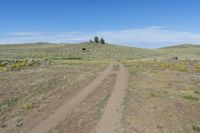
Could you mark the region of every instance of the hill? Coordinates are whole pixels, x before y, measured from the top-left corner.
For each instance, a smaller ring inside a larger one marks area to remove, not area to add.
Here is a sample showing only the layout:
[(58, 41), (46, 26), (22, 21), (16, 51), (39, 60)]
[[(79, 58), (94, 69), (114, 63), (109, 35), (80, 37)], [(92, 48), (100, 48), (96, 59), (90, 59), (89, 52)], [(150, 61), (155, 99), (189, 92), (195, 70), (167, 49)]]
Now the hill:
[(178, 56), (182, 58), (200, 58), (200, 46), (196, 45), (180, 45), (167, 47), (156, 49), (150, 49), (131, 47), (117, 45), (111, 44), (102, 45), (102, 44), (91, 43), (85, 42), (86, 43), (72, 44), (57, 44), (43, 43), (27, 44), (5, 45), (0, 45), (0, 59), (22, 59), (26, 58), (45, 59), (61, 60), (68, 59), (106, 59), (110, 60), (111, 59), (133, 59), (162, 58), (174, 56)]
[(177, 45), (160, 48), (163, 49), (172, 49), (176, 48), (180, 49), (187, 48), (200, 48), (200, 45), (188, 44), (180, 44), (182, 45)]
[(183, 44), (181, 45), (177, 45), (173, 46), (165, 47), (158, 49), (161, 53), (164, 53), (168, 55), (172, 55), (179, 56), (183, 58), (191, 58), (189, 59), (198, 58), (199, 60), (200, 56), (200, 45), (187, 44)]
[[(24, 45), (19, 44), (15, 45), (1, 45), (0, 48), (0, 55), (1, 59), (10, 59), (31, 58), (45, 58), (58, 59), (73, 58), (100, 59), (113, 59), (128, 58), (132, 59), (139, 58), (144, 58), (154, 56), (157, 54), (157, 50), (153, 50), (140, 48), (136, 48), (109, 44), (104, 45), (100, 44), (90, 43), (85, 42), (87, 43), (71, 44), (30, 44), (22, 44)], [(84, 49), (86, 50), (81, 50)]]

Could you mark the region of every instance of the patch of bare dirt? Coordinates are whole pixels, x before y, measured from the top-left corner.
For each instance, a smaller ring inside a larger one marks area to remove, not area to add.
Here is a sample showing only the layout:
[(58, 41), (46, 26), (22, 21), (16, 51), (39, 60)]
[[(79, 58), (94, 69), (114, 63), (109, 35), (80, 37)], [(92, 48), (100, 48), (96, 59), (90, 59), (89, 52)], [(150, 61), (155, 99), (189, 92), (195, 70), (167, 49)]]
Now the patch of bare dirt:
[(50, 131), (50, 133), (94, 133), (95, 127), (102, 114), (104, 111), (105, 106), (108, 99), (109, 98), (114, 85), (115, 79), (116, 76), (114, 75), (107, 77), (102, 84), (98, 87), (91, 93), (78, 105), (72, 110), (63, 122), (59, 124), (56, 128)]
[(115, 133), (117, 128), (118, 128), (120, 120), (121, 110), (122, 109), (121, 106), (123, 102), (123, 99), (125, 95), (125, 90), (127, 86), (128, 80), (128, 72), (124, 66), (120, 64), (120, 66), (119, 70), (117, 74), (117, 77), (113, 92), (112, 91), (111, 97), (110, 97), (104, 112), (101, 118), (96, 127), (96, 132), (99, 133)]

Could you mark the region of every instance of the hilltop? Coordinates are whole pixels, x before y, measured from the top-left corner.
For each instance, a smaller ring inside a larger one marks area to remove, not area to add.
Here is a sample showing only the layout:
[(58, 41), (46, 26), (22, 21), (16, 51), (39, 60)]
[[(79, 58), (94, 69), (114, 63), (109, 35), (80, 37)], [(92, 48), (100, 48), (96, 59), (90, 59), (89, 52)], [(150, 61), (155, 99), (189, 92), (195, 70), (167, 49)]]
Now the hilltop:
[(199, 60), (200, 56), (200, 45), (186, 44), (180, 44), (182, 45), (177, 45), (173, 46), (165, 47), (158, 49), (160, 52), (165, 53), (168, 55), (174, 55), (179, 56), (183, 58), (190, 58), (188, 59), (198, 58)]
[(165, 47), (160, 48), (162, 49), (176, 49), (174, 48), (178, 49), (189, 48), (200, 48), (200, 45), (188, 44), (182, 44), (178, 45), (171, 46)]

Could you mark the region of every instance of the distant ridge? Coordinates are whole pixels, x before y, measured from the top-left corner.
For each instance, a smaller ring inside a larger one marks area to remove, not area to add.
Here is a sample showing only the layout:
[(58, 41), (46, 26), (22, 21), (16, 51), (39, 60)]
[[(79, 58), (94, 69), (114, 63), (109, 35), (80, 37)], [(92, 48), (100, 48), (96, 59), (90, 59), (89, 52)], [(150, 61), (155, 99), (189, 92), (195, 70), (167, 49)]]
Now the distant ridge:
[(159, 48), (162, 49), (167, 49), (180, 48), (178, 49), (183, 48), (200, 48), (200, 45), (194, 44), (181, 44), (179, 45), (170, 46)]

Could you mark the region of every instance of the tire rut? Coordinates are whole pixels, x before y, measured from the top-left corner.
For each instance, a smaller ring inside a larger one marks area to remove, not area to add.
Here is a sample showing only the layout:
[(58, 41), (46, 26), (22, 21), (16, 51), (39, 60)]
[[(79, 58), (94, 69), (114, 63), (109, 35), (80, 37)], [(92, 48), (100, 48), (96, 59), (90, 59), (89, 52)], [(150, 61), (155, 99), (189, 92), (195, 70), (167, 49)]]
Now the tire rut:
[(100, 73), (100, 75), (87, 86), (84, 88), (75, 96), (68, 102), (60, 107), (50, 116), (46, 119), (40, 122), (37, 126), (32, 128), (29, 132), (30, 133), (46, 133), (51, 129), (55, 127), (61, 122), (65, 120), (67, 116), (76, 105), (77, 105), (85, 98), (96, 88), (100, 85), (101, 85), (104, 79), (112, 72), (112, 68), (113, 66), (111, 63), (104, 71)]
[(125, 90), (127, 86), (128, 82), (128, 71), (121, 63), (120, 66), (118, 73), (117, 71), (117, 78), (115, 83), (113, 92), (112, 93), (110, 98), (109, 99), (105, 108), (105, 110), (101, 118), (96, 127), (96, 133), (114, 133), (118, 132), (115, 130), (118, 128), (120, 120), (121, 111), (121, 106), (123, 102), (123, 99), (125, 95)]
[(109, 98), (111, 94), (114, 87), (115, 80), (116, 78), (116, 74), (112, 74), (105, 78), (103, 83), (94, 90), (79, 104), (75, 107), (63, 122), (58, 124), (58, 126), (50, 131), (48, 132), (51, 133), (94, 133), (95, 131), (95, 127), (98, 122), (100, 119), (104, 111), (104, 109)]

